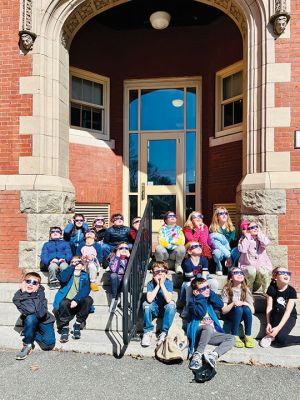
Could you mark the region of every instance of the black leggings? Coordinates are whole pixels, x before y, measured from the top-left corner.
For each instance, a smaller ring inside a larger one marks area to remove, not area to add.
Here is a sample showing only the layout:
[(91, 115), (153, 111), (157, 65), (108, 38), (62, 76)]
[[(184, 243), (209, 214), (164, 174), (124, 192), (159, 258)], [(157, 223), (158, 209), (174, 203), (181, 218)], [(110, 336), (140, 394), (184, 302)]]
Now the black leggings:
[[(290, 335), (289, 334), (292, 330), (296, 324), (296, 317), (294, 316), (290, 316), (275, 338), (275, 344), (281, 347), (285, 347), (287, 346), (300, 344), (300, 336), (296, 336)], [(271, 314), (271, 321), (272, 327), (273, 327), (277, 326), (280, 322), (282, 318), (284, 313), (276, 312)]]

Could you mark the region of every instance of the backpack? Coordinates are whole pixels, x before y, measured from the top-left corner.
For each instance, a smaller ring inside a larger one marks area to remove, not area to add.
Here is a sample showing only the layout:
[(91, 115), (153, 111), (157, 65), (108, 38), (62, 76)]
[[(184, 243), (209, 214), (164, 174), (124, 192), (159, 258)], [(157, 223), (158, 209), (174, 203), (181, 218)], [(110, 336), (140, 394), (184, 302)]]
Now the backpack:
[(193, 371), (194, 377), (194, 381), (198, 383), (203, 383), (212, 379), (216, 374), (216, 370), (209, 365), (210, 364), (204, 363), (201, 368)]
[(183, 351), (188, 345), (188, 340), (186, 335), (182, 328), (175, 325), (172, 325), (169, 330), (167, 335), (165, 341), (160, 344), (160, 345), (156, 347), (155, 352), (155, 356), (157, 360), (167, 364), (179, 364), (183, 362)]

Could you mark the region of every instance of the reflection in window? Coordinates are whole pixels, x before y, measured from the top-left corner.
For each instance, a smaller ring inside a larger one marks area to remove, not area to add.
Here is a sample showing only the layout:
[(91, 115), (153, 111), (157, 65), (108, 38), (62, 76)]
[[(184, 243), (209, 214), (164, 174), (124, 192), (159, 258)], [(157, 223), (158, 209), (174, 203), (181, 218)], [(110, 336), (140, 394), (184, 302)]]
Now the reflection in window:
[(136, 90), (131, 90), (129, 93), (129, 129), (130, 131), (134, 131), (138, 130), (138, 91)]
[(193, 133), (187, 133), (186, 136), (186, 192), (190, 192), (194, 193), (195, 191), (196, 179), (196, 135), (193, 131)]
[(130, 134), (129, 139), (129, 160), (130, 182), (130, 192), (137, 192), (138, 188), (138, 134)]
[(186, 220), (191, 212), (195, 210), (195, 195), (187, 195), (186, 198)]
[(129, 198), (129, 211), (130, 221), (138, 215), (138, 208), (137, 204), (138, 196), (136, 195), (130, 195)]
[(141, 91), (141, 130), (176, 130), (184, 128), (184, 90), (183, 89), (149, 89)]
[(164, 140), (149, 140), (148, 143), (147, 177), (148, 185), (176, 185), (176, 139), (166, 139)]
[(197, 88), (193, 87), (191, 88), (187, 88), (186, 99), (187, 99), (186, 114), (186, 129), (196, 129), (196, 89)]
[(163, 219), (164, 214), (168, 211), (170, 210), (175, 212), (176, 214), (176, 195), (149, 195), (151, 196), (147, 196), (147, 197), (152, 199), (153, 205), (153, 219)]

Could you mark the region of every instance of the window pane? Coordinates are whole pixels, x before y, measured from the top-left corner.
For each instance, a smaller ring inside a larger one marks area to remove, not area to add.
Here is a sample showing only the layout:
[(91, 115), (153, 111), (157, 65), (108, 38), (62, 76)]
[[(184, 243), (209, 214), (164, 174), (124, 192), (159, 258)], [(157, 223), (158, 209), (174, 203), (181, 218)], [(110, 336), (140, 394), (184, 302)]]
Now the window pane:
[(74, 105), (76, 104), (71, 104), (71, 120), (70, 122), (72, 126), (76, 126), (80, 127), (80, 106)]
[(240, 71), (232, 76), (232, 97), (234, 96), (241, 95), (242, 93), (242, 71)]
[(196, 174), (196, 134), (194, 133), (187, 133), (186, 136), (186, 192), (195, 192)]
[(174, 211), (176, 214), (176, 195), (150, 195), (152, 196), (147, 196), (147, 197), (152, 199), (153, 203), (153, 219), (162, 219), (165, 213), (169, 210)]
[(78, 100), (82, 100), (82, 78), (72, 77), (72, 99)]
[(187, 129), (195, 129), (196, 127), (196, 88), (187, 88), (186, 99), (187, 97), (186, 114), (186, 121)]
[(131, 90), (129, 93), (129, 129), (130, 131), (134, 131), (138, 130), (138, 91), (136, 90)]
[(129, 161), (130, 183), (130, 189), (128, 189), (132, 192), (137, 192), (138, 186), (138, 134), (130, 134), (129, 139)]
[(82, 110), (82, 124), (81, 126), (85, 128), (91, 129), (91, 108), (83, 107)]
[(149, 140), (148, 144), (147, 177), (148, 185), (176, 185), (176, 139), (166, 139), (164, 140)]
[(102, 131), (102, 113), (103, 111), (101, 110), (93, 109), (92, 114), (92, 129)]
[(230, 76), (223, 79), (223, 100), (225, 100), (231, 97), (232, 97), (231, 92), (232, 92), (231, 88), (232, 84), (232, 77)]
[(103, 105), (103, 86), (102, 84), (94, 83), (93, 86), (93, 94), (92, 103), (98, 105)]
[(91, 81), (83, 80), (83, 95), (82, 100), (86, 102), (92, 103), (93, 101), (92, 93), (92, 89), (93, 83)]
[(190, 213), (195, 210), (195, 195), (187, 195), (186, 198), (186, 219), (187, 219)]
[(241, 100), (237, 100), (239, 101), (234, 102), (234, 124), (237, 124), (242, 122), (243, 120), (243, 101)]
[(233, 125), (233, 103), (230, 103), (223, 106), (223, 127), (227, 127), (228, 126)]
[(138, 196), (136, 195), (129, 195), (129, 207), (130, 221), (137, 216), (138, 216), (137, 203)]
[(142, 90), (141, 95), (141, 130), (172, 130), (183, 129), (184, 125), (183, 123), (184, 119), (184, 93), (183, 89), (152, 89), (148, 90)]

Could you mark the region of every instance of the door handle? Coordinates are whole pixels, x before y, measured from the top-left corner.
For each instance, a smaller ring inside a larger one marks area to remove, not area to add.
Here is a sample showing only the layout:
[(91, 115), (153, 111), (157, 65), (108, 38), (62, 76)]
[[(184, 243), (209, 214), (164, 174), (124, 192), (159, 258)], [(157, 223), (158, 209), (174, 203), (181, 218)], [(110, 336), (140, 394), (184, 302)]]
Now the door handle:
[(141, 200), (144, 200), (145, 198), (145, 183), (142, 183), (141, 186)]

